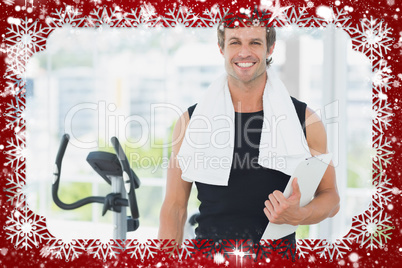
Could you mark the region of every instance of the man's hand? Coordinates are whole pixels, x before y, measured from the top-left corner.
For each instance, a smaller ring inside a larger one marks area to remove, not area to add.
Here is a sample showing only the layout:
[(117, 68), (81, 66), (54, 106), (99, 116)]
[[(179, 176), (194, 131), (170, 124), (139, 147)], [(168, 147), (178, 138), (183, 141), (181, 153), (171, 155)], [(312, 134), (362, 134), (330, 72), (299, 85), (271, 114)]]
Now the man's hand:
[[(305, 225), (316, 224), (329, 217), (335, 216), (339, 210), (339, 196), (337, 188), (335, 169), (332, 162), (331, 162), (322, 178), (313, 198), (306, 206), (300, 207), (300, 200), (301, 196), (299, 186), (295, 177), (292, 183), (292, 195), (286, 199), (280, 191), (275, 191), (269, 195), (269, 199), (265, 203), (264, 213), (265, 213), (270, 222), (278, 224)], [(310, 151), (313, 156), (328, 152), (327, 149), (327, 140), (324, 126), (320, 119), (311, 109), (307, 107), (306, 112), (306, 137)]]
[(269, 195), (269, 200), (266, 200), (265, 203), (264, 213), (265, 213), (270, 222), (277, 224), (284, 224), (299, 225), (299, 223), (303, 221), (307, 213), (306, 208), (300, 207), (300, 202), (301, 194), (297, 180), (297, 178), (295, 178), (292, 183), (292, 193), (289, 198), (285, 198), (282, 192), (277, 190)]

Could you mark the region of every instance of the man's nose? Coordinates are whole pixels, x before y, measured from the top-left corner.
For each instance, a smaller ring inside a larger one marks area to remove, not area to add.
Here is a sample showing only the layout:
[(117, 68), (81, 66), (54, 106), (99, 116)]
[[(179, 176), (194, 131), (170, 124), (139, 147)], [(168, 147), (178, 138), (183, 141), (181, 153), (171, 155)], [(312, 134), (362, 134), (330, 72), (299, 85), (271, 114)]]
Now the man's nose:
[(238, 55), (239, 55), (239, 56), (244, 58), (249, 56), (251, 53), (250, 47), (246, 44), (243, 44), (240, 48)]

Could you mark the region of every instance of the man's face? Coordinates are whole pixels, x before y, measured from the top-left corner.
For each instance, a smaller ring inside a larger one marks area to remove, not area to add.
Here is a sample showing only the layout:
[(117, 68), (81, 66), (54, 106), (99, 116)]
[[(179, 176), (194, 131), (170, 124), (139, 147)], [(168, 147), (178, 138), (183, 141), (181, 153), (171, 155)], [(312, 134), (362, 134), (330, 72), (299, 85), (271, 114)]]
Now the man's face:
[(228, 79), (234, 79), (238, 82), (245, 84), (255, 81), (257, 79), (265, 79), (266, 65), (266, 58), (272, 53), (274, 46), (270, 47), (270, 51), (267, 51), (266, 32), (266, 27), (252, 27), (225, 28), (225, 38), (223, 51), (221, 48), (221, 53), (225, 59), (225, 67), (228, 74)]

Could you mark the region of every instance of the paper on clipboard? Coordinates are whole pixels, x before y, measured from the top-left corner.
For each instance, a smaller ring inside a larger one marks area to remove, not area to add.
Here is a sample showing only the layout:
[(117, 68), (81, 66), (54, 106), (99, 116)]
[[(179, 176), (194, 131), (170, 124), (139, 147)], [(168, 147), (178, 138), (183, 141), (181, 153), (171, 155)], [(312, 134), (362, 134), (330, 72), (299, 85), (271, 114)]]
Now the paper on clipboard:
[[(316, 156), (308, 158), (304, 160), (297, 166), (286, 187), (283, 193), (286, 198), (290, 197), (292, 190), (292, 182), (294, 178), (298, 178), (298, 182), (301, 194), (300, 206), (304, 206), (308, 204), (312, 199), (319, 184), (332, 158), (332, 154), (324, 154)], [(261, 239), (279, 239), (291, 234), (296, 231), (298, 226), (295, 226), (287, 224), (280, 224), (268, 223), (267, 227)]]

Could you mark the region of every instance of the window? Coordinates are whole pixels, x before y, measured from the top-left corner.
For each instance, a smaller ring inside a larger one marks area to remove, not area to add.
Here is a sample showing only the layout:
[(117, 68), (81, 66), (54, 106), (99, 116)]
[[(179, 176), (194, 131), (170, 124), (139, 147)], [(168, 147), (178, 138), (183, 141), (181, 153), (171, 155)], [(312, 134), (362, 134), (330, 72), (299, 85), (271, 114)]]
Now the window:
[[(163, 199), (169, 148), (161, 145), (169, 143), (173, 125), (181, 113), (200, 99), (207, 86), (224, 71), (223, 60), (216, 43), (216, 29), (178, 29), (105, 29), (100, 33), (92, 29), (81, 29), (78, 33), (66, 28), (56, 31), (49, 37), (47, 50), (36, 55), (31, 59), (27, 74), (32, 94), (27, 94), (27, 186), (28, 202), (33, 211), (47, 217), (49, 228), (56, 237), (66, 236), (110, 238), (112, 234), (111, 213), (101, 218), (102, 206), (97, 204), (86, 206), (79, 210), (62, 211), (53, 204), (50, 194), (54, 161), (61, 135), (69, 131), (75, 142), (69, 146), (64, 159), (60, 190), (60, 198), (67, 203), (92, 195), (105, 195), (110, 192), (109, 186), (84, 161), (90, 151), (111, 150), (109, 139), (116, 135), (123, 145), (133, 168), (142, 181), (142, 185), (137, 191), (140, 213), (140, 230), (128, 234), (128, 238), (156, 238), (160, 206)], [(329, 150), (334, 153), (338, 184), (343, 203), (347, 203), (336, 218), (300, 231), (300, 237), (320, 237), (325, 233), (344, 235), (352, 216), (365, 209), (364, 205), (370, 198), (367, 192), (371, 175), (371, 88), (366, 78), (371, 75), (370, 64), (363, 56), (351, 50), (350, 42), (345, 33), (332, 30), (278, 29), (278, 39), (273, 57), (273, 67), (279, 71), (284, 82), (293, 96), (305, 102), (320, 114), (329, 135)], [(197, 210), (198, 202), (193, 192), (190, 202), (189, 215)]]

